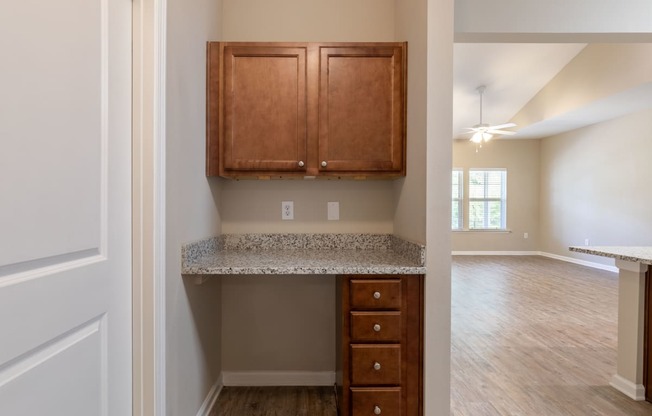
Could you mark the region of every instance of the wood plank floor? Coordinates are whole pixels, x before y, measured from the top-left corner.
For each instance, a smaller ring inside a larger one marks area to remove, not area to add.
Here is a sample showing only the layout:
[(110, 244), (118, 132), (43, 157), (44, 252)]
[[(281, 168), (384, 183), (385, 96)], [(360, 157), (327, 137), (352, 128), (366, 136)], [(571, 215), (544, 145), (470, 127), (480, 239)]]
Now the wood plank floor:
[(209, 416), (337, 416), (336, 404), (333, 386), (327, 387), (224, 387), (221, 392), (215, 405)]
[(609, 380), (616, 370), (617, 324), (617, 274), (540, 257), (454, 256), (452, 278), (452, 336), (451, 413), (456, 416), (513, 415), (551, 416), (572, 415), (636, 416), (652, 415), (652, 403), (634, 401), (609, 386)]

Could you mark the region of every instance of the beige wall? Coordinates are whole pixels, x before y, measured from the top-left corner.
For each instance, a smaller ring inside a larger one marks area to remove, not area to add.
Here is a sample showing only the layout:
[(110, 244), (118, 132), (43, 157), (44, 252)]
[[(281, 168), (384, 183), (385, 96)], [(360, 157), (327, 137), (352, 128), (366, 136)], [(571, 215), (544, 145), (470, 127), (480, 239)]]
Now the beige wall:
[[(583, 112), (592, 106), (593, 111), (606, 111), (595, 105), (603, 100), (615, 100), (619, 94), (625, 98), (614, 111), (623, 111), (615, 116), (631, 113), (639, 90), (652, 82), (652, 43), (634, 43), (628, 44), (614, 43), (612, 44), (591, 44), (586, 47), (558, 74), (529, 101), (512, 119), (521, 129), (542, 120), (555, 119), (563, 125), (573, 126), (576, 119), (588, 116)], [(642, 92), (648, 98), (650, 93), (649, 89)]]
[(223, 371), (302, 371), (333, 372), (335, 367), (335, 317), (336, 313), (334, 276), (223, 276), (223, 340)]
[[(540, 140), (520, 140), (498, 139), (486, 144), (476, 152), (476, 146), (467, 140), (456, 140), (453, 145), (453, 168), (460, 168), (464, 170), (464, 182), (467, 183), (469, 168), (507, 168), (507, 227), (511, 232), (469, 231), (453, 232), (452, 239), (452, 251), (538, 251), (539, 243), (539, 220)], [(465, 227), (468, 227), (468, 205), (465, 205)], [(528, 239), (524, 239), (524, 233), (528, 233)], [(469, 189), (464, 189), (466, 196)]]
[(208, 182), (204, 175), (205, 121), (205, 40), (218, 38), (220, 31), (219, 21), (220, 7), (218, 0), (168, 0), (167, 7), (166, 152), (166, 272), (166, 345), (167, 415), (195, 415), (211, 387), (220, 375), (220, 280), (212, 280), (199, 287), (190, 280), (182, 278), (180, 271), (180, 244), (217, 234), (219, 230), (219, 214), (216, 209), (214, 199), (219, 197), (219, 184)]
[(223, 39), (233, 41), (394, 41), (394, 0), (272, 0), (224, 0), (223, 13)]
[[(289, 282), (294, 290), (278, 290), (282, 281), (267, 277), (230, 280), (223, 286), (223, 361), (225, 369), (235, 372), (267, 369), (278, 371), (324, 371), (324, 360), (330, 361), (330, 371), (335, 369), (334, 353), (335, 335), (333, 328), (313, 335), (320, 341), (311, 348), (303, 348), (304, 340), (295, 336), (271, 337), (275, 333), (292, 333), (291, 328), (301, 328), (308, 322), (334, 323), (334, 307), (312, 308), (290, 315), (287, 308), (297, 304), (297, 293), (301, 293), (301, 301), (308, 305), (322, 305), (327, 298), (334, 306), (335, 280), (331, 277), (322, 277), (317, 288), (314, 280), (297, 278)], [(393, 193), (394, 181), (332, 181), (310, 180), (270, 181), (237, 181), (220, 179), (223, 188), (219, 202), (223, 233), (268, 232), (392, 232), (395, 207)], [(222, 39), (236, 41), (394, 41), (394, 0), (321, 0), (306, 2), (302, 0), (224, 0)], [(265, 329), (256, 332), (230, 331), (248, 323), (251, 318), (241, 305), (257, 305), (257, 311), (264, 311)], [(280, 220), (280, 204), (286, 200), (294, 201), (295, 221)], [(340, 201), (340, 221), (327, 221), (326, 216), (327, 201)], [(259, 350), (261, 346), (275, 349), (274, 362)], [(246, 287), (265, 289), (261, 292), (242, 290)]]
[(613, 265), (613, 260), (568, 252), (568, 245), (584, 245), (584, 240), (588, 238), (591, 245), (652, 245), (652, 193), (649, 186), (651, 145), (650, 134), (652, 130), (652, 110), (648, 110), (541, 140), (541, 233), (540, 246), (542, 251), (560, 255)]
[[(312, 232), (349, 233), (353, 232), (370, 233), (391, 233), (393, 229), (394, 204), (391, 190), (392, 182), (371, 180), (362, 182), (356, 181), (320, 180), (278, 180), (264, 181), (248, 180), (244, 181), (224, 180), (220, 202), (220, 212), (224, 220), (222, 224), (222, 233), (295, 232), (299, 233)], [(327, 205), (328, 201), (340, 201), (340, 221), (327, 221)], [(280, 220), (281, 212), (281, 201), (294, 201), (294, 220)]]
[(394, 217), (394, 233), (398, 236), (408, 240), (424, 244), (426, 240), (426, 164), (427, 76), (427, 1), (420, 0), (396, 1), (396, 33), (397, 39), (408, 41), (407, 134), (407, 176), (394, 182), (394, 198), (396, 202), (396, 211)]
[[(220, 211), (222, 215), (222, 233), (267, 232), (392, 232), (394, 211), (392, 192), (392, 181), (246, 181), (223, 180), (223, 193), (220, 202)], [(224, 0), (222, 39), (236, 41), (394, 41), (394, 0), (339, 0), (335, 1), (321, 0), (308, 2), (300, 0)], [(281, 221), (280, 201), (293, 200), (296, 220), (292, 221)], [(340, 201), (340, 221), (328, 221), (326, 217), (326, 203), (330, 201)]]
[[(453, 64), (453, 0), (428, 0), (426, 11), (421, 7), (415, 7), (403, 22), (406, 27), (418, 21), (417, 14), (425, 12), (427, 19), (426, 36), (427, 40), (426, 57), (426, 104), (425, 115), (427, 144), (426, 149), (426, 214), (427, 274), (425, 280), (425, 337), (424, 342), (425, 354), (424, 369), (425, 393), (425, 415), (448, 415), (450, 411), (451, 284), (451, 239), (450, 224), (451, 206), (450, 199), (440, 197), (449, 193), (451, 185)], [(409, 8), (411, 2), (405, 2), (404, 7)]]

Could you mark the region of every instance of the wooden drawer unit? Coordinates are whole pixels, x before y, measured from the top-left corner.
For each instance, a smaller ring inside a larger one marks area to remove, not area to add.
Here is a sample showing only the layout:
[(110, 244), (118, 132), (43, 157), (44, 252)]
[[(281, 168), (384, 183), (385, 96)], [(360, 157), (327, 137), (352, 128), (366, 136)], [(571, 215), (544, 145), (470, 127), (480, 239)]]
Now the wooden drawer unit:
[(401, 377), (401, 348), (400, 344), (386, 345), (379, 345), (371, 344), (367, 345), (353, 344), (351, 347), (351, 370), (350, 375), (351, 385), (400, 385)]
[(379, 415), (423, 416), (423, 275), (346, 275), (337, 277), (338, 304), (337, 317), (338, 332), (337, 347), (337, 387), (339, 411), (340, 416), (368, 416)]
[(401, 313), (398, 311), (390, 312), (351, 312), (350, 323), (351, 321), (351, 333), (350, 335), (352, 342), (400, 342), (401, 338)]
[(401, 389), (397, 387), (393, 388), (351, 388), (352, 404), (352, 416), (374, 416), (378, 415), (387, 416), (401, 416)]
[(400, 309), (401, 305), (401, 280), (396, 278), (390, 279), (352, 279), (350, 283), (351, 288), (350, 293), (350, 306), (352, 310), (379, 309)]

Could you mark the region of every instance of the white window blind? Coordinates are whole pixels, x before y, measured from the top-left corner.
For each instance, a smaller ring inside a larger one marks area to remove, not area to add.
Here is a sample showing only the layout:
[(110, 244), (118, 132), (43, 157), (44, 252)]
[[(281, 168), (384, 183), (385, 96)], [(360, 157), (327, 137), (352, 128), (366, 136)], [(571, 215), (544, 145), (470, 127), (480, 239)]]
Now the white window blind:
[(453, 169), (452, 174), (452, 230), (463, 230), (463, 191), (464, 187), (463, 176), (463, 171), (460, 169)]
[(469, 169), (469, 186), (468, 190), (469, 196), (469, 220), (469, 229), (506, 229), (506, 169)]

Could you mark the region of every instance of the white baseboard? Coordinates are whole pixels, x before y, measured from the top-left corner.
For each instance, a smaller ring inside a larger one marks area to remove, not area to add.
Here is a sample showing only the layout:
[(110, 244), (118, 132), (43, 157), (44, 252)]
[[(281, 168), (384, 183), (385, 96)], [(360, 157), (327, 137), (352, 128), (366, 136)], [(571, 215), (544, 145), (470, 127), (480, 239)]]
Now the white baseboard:
[(197, 411), (197, 416), (209, 416), (210, 413), (223, 387), (222, 374), (211, 388), (207, 395), (198, 412)]
[(452, 251), (452, 255), (467, 256), (529, 256), (533, 256), (539, 255), (540, 252), (536, 251)]
[(222, 373), (222, 381), (225, 386), (332, 386), (335, 382), (335, 371), (313, 372), (304, 371), (288, 372), (264, 371), (260, 372), (232, 372), (226, 371)]
[(450, 253), (454, 256), (541, 256), (567, 262), (581, 265), (597, 269), (618, 273), (619, 271), (618, 267), (579, 259), (540, 251), (453, 251)]
[(617, 374), (611, 378), (610, 385), (627, 396), (634, 400), (639, 401), (645, 401), (645, 389), (643, 385), (634, 383)]
[(551, 258), (558, 260), (581, 265), (597, 269), (618, 273), (619, 269), (615, 266), (611, 266), (599, 263), (588, 261), (570, 257), (557, 255), (555, 254), (543, 252), (539, 252), (540, 256)]

